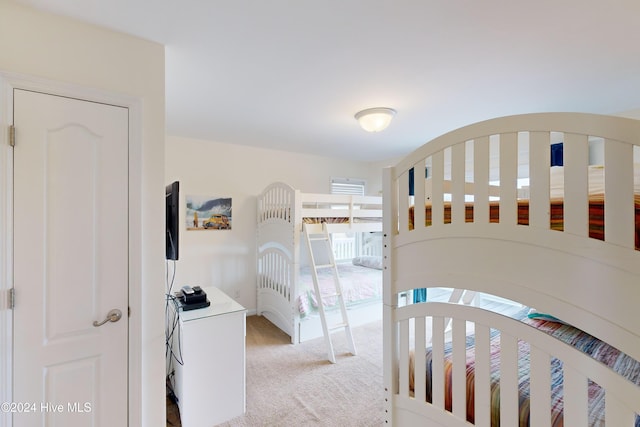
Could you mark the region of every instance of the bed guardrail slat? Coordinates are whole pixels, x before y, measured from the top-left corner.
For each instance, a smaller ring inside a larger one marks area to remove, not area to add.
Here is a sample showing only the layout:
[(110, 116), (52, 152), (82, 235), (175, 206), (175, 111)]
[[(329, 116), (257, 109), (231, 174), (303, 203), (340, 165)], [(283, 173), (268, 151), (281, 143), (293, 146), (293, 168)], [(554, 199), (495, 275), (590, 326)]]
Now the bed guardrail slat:
[(544, 427), (551, 427), (551, 393), (550, 356), (545, 352), (531, 344), (530, 352), (530, 425)]
[[(501, 425), (508, 426), (515, 426), (519, 425), (518, 393), (518, 340), (515, 338), (501, 331), (500, 340), (500, 415)], [(579, 425), (577, 424), (568, 424), (571, 425)]]
[(276, 266), (276, 272), (278, 277), (278, 281), (280, 284), (280, 292), (287, 300), (289, 297), (289, 290), (288, 283), (286, 280), (286, 266), (284, 261), (281, 257)]
[(489, 136), (475, 139), (474, 144), (474, 199), (473, 222), (477, 224), (488, 224), (490, 216), (489, 205), (489, 181), (490, 151)]
[[(634, 182), (633, 145), (607, 139), (604, 144), (605, 170), (605, 177), (604, 181), (605, 187), (605, 241), (629, 248), (634, 248), (635, 240)], [(615, 216), (607, 213), (616, 212)]]
[[(409, 229), (409, 173), (405, 172), (399, 177), (399, 181), (401, 184), (398, 190), (398, 195), (399, 199), (398, 204), (399, 211), (402, 213), (399, 217), (399, 226), (401, 233), (407, 232)], [(415, 220), (414, 222), (414, 228), (415, 226)]]
[(264, 273), (267, 278), (268, 284), (268, 289), (274, 289), (276, 284), (277, 284), (277, 280), (273, 276), (273, 255), (270, 251), (264, 254)]
[(461, 419), (466, 419), (466, 327), (466, 320), (455, 318), (452, 321), (452, 343), (453, 347), (452, 352), (453, 357), (452, 362), (452, 413), (457, 417)]
[(293, 194), (289, 191), (285, 193), (283, 189), (283, 198), (281, 202), (283, 208), (281, 211), (283, 216), (282, 218), (284, 221), (291, 222), (291, 216), (293, 213), (291, 207), (294, 204), (293, 199)]
[(548, 208), (550, 204), (550, 142), (550, 132), (529, 132), (529, 159), (530, 191), (529, 226), (540, 228), (549, 229), (550, 225), (550, 211)]
[(451, 220), (452, 224), (464, 224), (466, 212), (465, 203), (465, 151), (466, 145), (464, 142), (452, 146), (451, 161), (451, 194), (452, 198), (451, 207)]
[(414, 229), (423, 229), (425, 225), (425, 191), (425, 179), (422, 178), (424, 174), (423, 170), (425, 169), (425, 162), (422, 160), (414, 165)]
[(403, 320), (399, 322), (399, 341), (400, 345), (399, 352), (400, 359), (399, 372), (399, 392), (401, 396), (409, 396), (409, 320)]
[[(294, 236), (294, 247), (300, 247), (299, 243), (302, 230), (302, 208), (300, 200), (301, 200), (301, 194), (300, 190), (293, 190), (289, 195), (289, 206), (288, 210), (290, 211), (288, 214), (289, 222), (293, 225), (295, 229), (293, 234)], [(299, 257), (299, 254), (295, 255)]]
[(432, 404), (436, 407), (444, 410), (445, 406), (444, 401), (445, 394), (444, 367), (444, 337), (445, 323), (443, 317), (437, 316), (432, 319), (433, 324), (432, 341)]
[(432, 224), (434, 226), (442, 226), (444, 223), (444, 200), (443, 196), (444, 182), (444, 155), (443, 151), (438, 151), (432, 157), (432, 168), (433, 172), (432, 176), (431, 201), (432, 206), (431, 210)]
[(564, 406), (564, 410), (563, 414), (564, 420), (564, 425), (571, 426), (584, 426), (588, 425), (588, 379), (578, 371), (572, 367), (570, 361), (563, 362)]
[(279, 268), (281, 259), (274, 252), (269, 255), (269, 272), (272, 279), (272, 288), (282, 295), (283, 293), (284, 285), (281, 281), (280, 272)]
[(269, 277), (269, 288), (279, 293), (280, 293), (280, 287), (281, 285), (279, 281), (277, 276), (276, 263), (276, 253), (266, 253), (267, 268), (266, 270)]
[(282, 205), (283, 201), (282, 202), (283, 196), (283, 189), (279, 188), (275, 188), (274, 190), (270, 192), (270, 216), (269, 214), (270, 219), (282, 219), (281, 214), (282, 216), (280, 209)]
[(588, 166), (589, 161), (588, 142), (588, 136), (566, 133), (564, 137), (563, 151), (564, 165), (564, 232), (586, 237), (589, 235)]
[(605, 416), (606, 424), (610, 426), (626, 426), (631, 427), (636, 425), (635, 420), (635, 413), (608, 393), (605, 395)]
[(478, 427), (489, 427), (491, 423), (490, 362), (490, 330), (487, 326), (475, 323), (475, 368), (474, 372), (475, 380), (474, 394), (475, 406), (475, 425)]
[(517, 202), (518, 153), (518, 135), (515, 133), (500, 134), (500, 201), (499, 208), (500, 222), (504, 224), (517, 224), (518, 219)]
[(282, 189), (276, 188), (269, 192), (269, 219), (279, 219), (279, 209), (281, 201), (282, 193)]
[(273, 279), (274, 284), (274, 288), (281, 296), (284, 292), (284, 286), (281, 280), (280, 261), (280, 257), (276, 256), (273, 252), (270, 257), (271, 262), (270, 269), (270, 273)]
[(281, 197), (282, 189), (274, 188), (269, 194), (269, 205), (270, 209), (269, 216), (270, 219), (279, 218), (279, 206), (281, 202)]
[[(419, 402), (426, 402), (426, 375), (415, 375), (415, 373), (422, 372), (422, 371), (426, 365), (426, 355), (424, 351), (414, 351), (414, 378), (415, 399)], [(425, 317), (419, 317), (415, 319), (415, 349), (422, 349), (426, 348), (426, 321)]]

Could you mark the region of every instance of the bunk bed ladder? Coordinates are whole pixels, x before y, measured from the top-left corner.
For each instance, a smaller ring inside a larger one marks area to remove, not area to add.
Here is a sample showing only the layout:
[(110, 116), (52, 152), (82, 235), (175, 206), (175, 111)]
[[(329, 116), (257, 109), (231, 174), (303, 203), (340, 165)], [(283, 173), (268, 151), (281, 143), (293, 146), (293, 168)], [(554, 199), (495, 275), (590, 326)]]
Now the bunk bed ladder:
[[(454, 288), (452, 292), (448, 301), (450, 303), (457, 304), (461, 303), (468, 306), (471, 305), (476, 297), (477, 292), (475, 291)], [(445, 336), (451, 336), (452, 330), (452, 318), (445, 318)], [(431, 337), (428, 342), (431, 343)]]
[[(328, 354), (328, 358), (331, 363), (336, 363), (331, 334), (334, 330), (344, 329), (346, 334), (347, 342), (353, 355), (356, 355), (356, 350), (348, 318), (339, 277), (331, 243), (329, 232), (325, 222), (321, 226), (318, 224), (303, 224), (303, 230), (308, 252), (315, 292), (319, 309), (322, 327)], [(336, 297), (339, 305), (342, 321), (334, 325), (328, 325), (325, 311), (319, 284), (318, 271), (325, 268), (329, 268), (332, 270), (335, 287), (335, 293), (331, 295), (326, 295), (323, 297)], [(316, 254), (320, 256), (320, 245), (326, 252), (322, 253), (321, 261), (328, 260), (326, 264), (316, 264)], [(322, 242), (314, 246), (313, 242)]]

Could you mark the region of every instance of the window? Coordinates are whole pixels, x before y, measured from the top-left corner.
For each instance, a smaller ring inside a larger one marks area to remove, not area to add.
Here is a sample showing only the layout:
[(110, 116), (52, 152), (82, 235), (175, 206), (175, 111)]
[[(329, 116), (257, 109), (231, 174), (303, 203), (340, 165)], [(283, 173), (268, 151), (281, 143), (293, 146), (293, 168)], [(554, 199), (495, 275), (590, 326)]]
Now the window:
[[(363, 250), (363, 233), (347, 232), (349, 233), (332, 233), (332, 242), (334, 253), (337, 259), (352, 261), (351, 259), (362, 254)], [(348, 195), (365, 195), (365, 181), (361, 179), (345, 178), (331, 178), (331, 194)], [(332, 206), (336, 208), (344, 209), (344, 205), (340, 206)], [(343, 247), (339, 251), (339, 246)], [(357, 209), (358, 205), (353, 207)]]
[(365, 194), (365, 181), (361, 179), (345, 178), (331, 178), (331, 194), (363, 195)]

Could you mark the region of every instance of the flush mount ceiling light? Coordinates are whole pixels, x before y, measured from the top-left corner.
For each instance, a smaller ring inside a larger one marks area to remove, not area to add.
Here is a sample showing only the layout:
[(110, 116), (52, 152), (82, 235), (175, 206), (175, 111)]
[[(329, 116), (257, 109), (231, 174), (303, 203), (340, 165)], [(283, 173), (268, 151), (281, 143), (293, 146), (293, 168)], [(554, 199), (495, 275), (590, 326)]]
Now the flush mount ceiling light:
[(384, 130), (390, 123), (396, 112), (394, 109), (383, 107), (378, 107), (376, 108), (371, 108), (363, 110), (355, 114), (355, 118), (363, 129), (369, 132), (378, 132)]

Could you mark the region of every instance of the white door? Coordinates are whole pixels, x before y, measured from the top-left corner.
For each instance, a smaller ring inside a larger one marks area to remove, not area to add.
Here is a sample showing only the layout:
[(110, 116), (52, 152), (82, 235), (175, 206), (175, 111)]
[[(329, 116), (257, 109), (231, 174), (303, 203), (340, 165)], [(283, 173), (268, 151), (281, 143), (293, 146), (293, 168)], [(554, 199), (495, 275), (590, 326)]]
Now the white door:
[[(14, 427), (33, 426), (126, 426), (128, 395), (128, 145), (128, 112), (125, 108), (22, 90), (14, 90), (14, 122), (16, 137), (14, 152), (14, 352), (13, 399), (17, 406), (13, 419)], [(111, 310), (120, 310), (122, 318), (96, 327), (93, 322), (102, 322)]]

